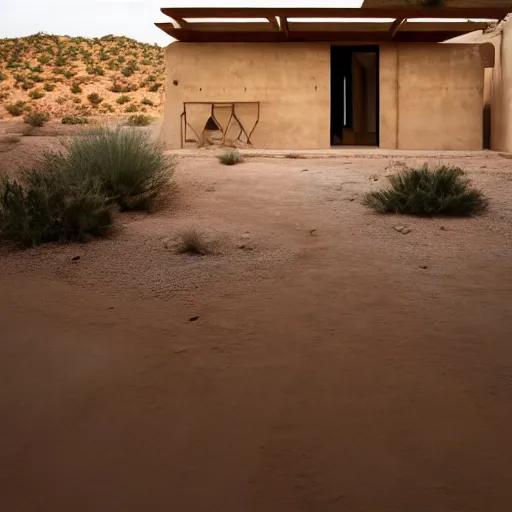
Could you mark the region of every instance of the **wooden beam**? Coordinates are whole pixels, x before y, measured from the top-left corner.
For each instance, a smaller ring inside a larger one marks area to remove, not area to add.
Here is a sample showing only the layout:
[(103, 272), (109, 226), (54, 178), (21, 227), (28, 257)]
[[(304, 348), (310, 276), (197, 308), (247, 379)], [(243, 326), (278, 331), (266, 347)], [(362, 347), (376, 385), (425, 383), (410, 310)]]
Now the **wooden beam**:
[(179, 17), (174, 17), (171, 19), (174, 19), (181, 29), (182, 28), (186, 28), (186, 27), (188, 24), (183, 18)]
[(396, 34), (404, 23), (406, 22), (406, 19), (402, 18), (397, 18), (393, 23), (389, 31), (389, 39), (392, 40), (394, 39)]
[[(171, 23), (156, 23), (155, 25), (174, 38), (184, 42), (223, 42), (227, 43), (236, 42), (323, 42), (337, 43), (352, 42), (370, 44), (386, 43), (390, 39), (387, 31), (344, 32), (328, 31), (315, 32), (292, 30), (286, 35), (284, 31), (277, 32), (272, 30), (262, 31), (209, 31), (178, 29)], [(460, 32), (449, 31), (437, 32), (399, 32), (395, 35), (395, 41), (402, 42), (441, 42), (459, 36)]]
[(287, 16), (279, 16), (279, 18), (281, 30), (286, 36), (287, 39), (289, 36), (289, 30), (288, 21), (286, 17)]
[(178, 7), (174, 8), (162, 8), (160, 12), (174, 19), (179, 18), (266, 18), (273, 16), (288, 18), (327, 18), (331, 17), (344, 18), (401, 18), (406, 19), (432, 17), (436, 18), (477, 19), (499, 19), (507, 15), (510, 8), (495, 7), (439, 8), (429, 10), (425, 8), (347, 8), (227, 8), (211, 8)]
[(267, 19), (271, 25), (274, 30), (279, 31), (280, 29), (279, 24), (275, 16), (268, 16)]

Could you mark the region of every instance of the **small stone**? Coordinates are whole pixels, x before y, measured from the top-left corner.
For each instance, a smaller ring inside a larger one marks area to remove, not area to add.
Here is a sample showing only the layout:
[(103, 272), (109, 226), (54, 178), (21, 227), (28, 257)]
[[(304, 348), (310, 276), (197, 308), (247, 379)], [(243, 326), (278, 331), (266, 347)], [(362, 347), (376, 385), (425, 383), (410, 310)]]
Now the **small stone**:
[(351, 197), (352, 198), (349, 198), (350, 203), (351, 202), (355, 201), (355, 198)]
[(192, 316), (194, 317), (190, 317), (189, 320), (190, 322), (194, 322), (198, 320), (201, 317), (197, 316)]
[(310, 229), (310, 234), (311, 236), (315, 236), (317, 230), (316, 229), (312, 229), (311, 231)]
[(112, 306), (108, 307), (108, 310), (113, 310), (114, 308), (115, 307)]
[(243, 244), (238, 247), (240, 249), (245, 249), (246, 247), (247, 246)]
[(306, 169), (302, 169), (301, 172), (307, 172), (310, 170)]
[(445, 231), (447, 231), (447, 228), (445, 226), (441, 226), (440, 229), (440, 230)]
[(250, 239), (250, 235), (249, 233), (245, 233), (240, 237), (245, 240)]
[(399, 232), (403, 232), (401, 231), (406, 227), (399, 225), (395, 226), (394, 225), (394, 229)]
[(405, 235), (410, 233), (412, 230), (411, 228), (405, 227), (404, 227), (401, 232)]
[(80, 256), (74, 256), (72, 259), (72, 261), (76, 261), (80, 260)]
[(418, 268), (424, 269), (428, 269), (428, 266), (426, 265), (420, 265), (420, 267)]

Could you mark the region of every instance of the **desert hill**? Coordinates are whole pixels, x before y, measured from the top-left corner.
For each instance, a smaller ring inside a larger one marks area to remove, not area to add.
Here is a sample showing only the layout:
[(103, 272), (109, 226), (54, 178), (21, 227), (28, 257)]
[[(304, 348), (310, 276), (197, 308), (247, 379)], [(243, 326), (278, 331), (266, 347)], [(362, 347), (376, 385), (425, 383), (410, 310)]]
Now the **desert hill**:
[(150, 115), (159, 113), (162, 107), (164, 76), (164, 56), (162, 47), (138, 42), (130, 38), (109, 35), (101, 38), (91, 38), (58, 36), (40, 33), (23, 38), (0, 39), (0, 119), (18, 117), (31, 110), (45, 111), (55, 118), (71, 115), (80, 116), (144, 112)]

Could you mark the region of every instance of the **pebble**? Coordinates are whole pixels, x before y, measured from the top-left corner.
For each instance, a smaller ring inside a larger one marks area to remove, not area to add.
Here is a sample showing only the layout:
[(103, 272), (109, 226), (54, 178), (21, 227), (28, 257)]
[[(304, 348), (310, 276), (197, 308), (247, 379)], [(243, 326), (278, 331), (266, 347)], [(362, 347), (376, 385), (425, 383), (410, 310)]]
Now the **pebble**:
[(407, 227), (403, 228), (401, 232), (403, 233), (401, 234), (408, 234), (413, 230), (410, 228)]
[(420, 265), (420, 268), (423, 269), (428, 269), (428, 266), (426, 265)]
[(404, 228), (404, 226), (398, 225), (393, 227), (395, 228), (394, 229), (399, 232), (403, 232), (402, 231)]
[(80, 256), (74, 256), (72, 259), (72, 261), (76, 261), (80, 260)]
[(199, 318), (199, 316), (192, 316), (194, 317), (190, 317), (189, 320), (190, 322), (194, 322), (198, 320)]

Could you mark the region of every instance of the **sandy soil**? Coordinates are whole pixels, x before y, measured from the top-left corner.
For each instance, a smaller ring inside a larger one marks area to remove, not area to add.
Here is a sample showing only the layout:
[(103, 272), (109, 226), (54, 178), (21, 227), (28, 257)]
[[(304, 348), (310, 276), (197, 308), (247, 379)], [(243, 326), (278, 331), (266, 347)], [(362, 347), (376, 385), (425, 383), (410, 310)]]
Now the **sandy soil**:
[[(109, 239), (76, 246), (51, 245), (22, 252), (0, 251), (0, 380), (0, 505), (8, 512), (216, 511), (231, 512), (359, 511), (428, 512), (437, 511), (509, 511), (512, 498), (510, 425), (512, 421), (512, 160), (488, 153), (447, 160), (464, 165), (492, 200), (492, 212), (480, 219), (416, 219), (374, 215), (361, 204), (362, 193), (384, 184), (390, 159), (381, 156), (320, 159), (252, 158), (235, 168), (221, 167), (213, 157), (182, 157), (176, 175), (179, 190), (172, 206), (153, 216), (123, 215), (119, 231)], [(175, 254), (170, 248), (180, 231), (193, 225), (208, 235), (215, 253), (202, 258)], [(399, 223), (413, 228), (407, 236), (392, 228)]]

